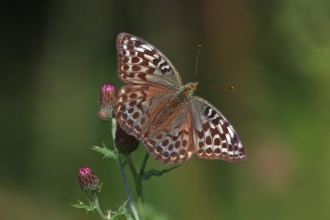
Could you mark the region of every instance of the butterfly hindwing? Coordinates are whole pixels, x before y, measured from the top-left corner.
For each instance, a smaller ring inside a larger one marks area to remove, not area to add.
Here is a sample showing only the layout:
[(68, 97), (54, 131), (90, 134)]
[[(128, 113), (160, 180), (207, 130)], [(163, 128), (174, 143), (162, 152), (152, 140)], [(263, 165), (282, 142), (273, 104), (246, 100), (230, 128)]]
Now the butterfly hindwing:
[(116, 113), (117, 123), (129, 134), (134, 136), (140, 140), (146, 135), (153, 120), (157, 114), (167, 103), (169, 98), (173, 96), (173, 91), (162, 88), (155, 87), (150, 85), (145, 84), (143, 85), (127, 85), (121, 88), (118, 93), (115, 103), (114, 109)]
[(149, 154), (153, 155), (156, 160), (159, 160), (166, 164), (173, 164), (182, 163), (189, 159), (194, 153), (195, 149), (192, 131), (193, 122), (189, 112), (188, 103), (183, 103), (178, 106), (176, 111), (167, 118), (159, 127), (155, 127), (157, 123), (153, 123), (151, 126), (155, 129), (150, 129), (146, 137), (142, 141), (143, 145), (145, 146)]

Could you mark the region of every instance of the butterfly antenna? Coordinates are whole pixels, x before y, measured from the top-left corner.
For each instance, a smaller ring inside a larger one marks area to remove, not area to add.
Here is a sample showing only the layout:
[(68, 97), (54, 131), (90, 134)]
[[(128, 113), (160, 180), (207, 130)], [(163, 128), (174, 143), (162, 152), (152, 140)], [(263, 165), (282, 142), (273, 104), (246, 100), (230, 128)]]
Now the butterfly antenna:
[(223, 88), (234, 89), (234, 87), (232, 86), (216, 86), (208, 85), (204, 85), (212, 88)]
[(196, 82), (197, 69), (198, 65), (198, 61), (200, 52), (202, 45), (198, 45), (198, 52), (196, 60), (195, 76), (195, 80)]
[[(195, 76), (195, 80), (196, 82), (197, 71), (199, 56), (201, 49), (202, 45), (198, 45), (198, 52), (196, 60)], [(234, 89), (234, 87), (232, 86), (219, 86), (205, 85), (212, 88), (223, 88)], [(200, 83), (199, 85), (201, 85)]]

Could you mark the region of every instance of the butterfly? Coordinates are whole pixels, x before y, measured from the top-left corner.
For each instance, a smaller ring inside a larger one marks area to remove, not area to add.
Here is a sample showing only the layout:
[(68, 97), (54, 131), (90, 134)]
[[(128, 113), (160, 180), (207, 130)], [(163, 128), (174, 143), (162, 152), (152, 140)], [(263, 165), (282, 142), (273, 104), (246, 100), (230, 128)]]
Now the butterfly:
[(206, 100), (193, 94), (199, 85), (196, 81), (184, 85), (179, 73), (166, 56), (153, 45), (139, 37), (126, 33), (120, 33), (117, 38), (116, 44), (118, 59), (118, 76), (126, 85), (119, 89), (118, 94), (115, 100), (114, 109), (117, 121), (122, 129), (142, 142), (148, 153), (158, 160), (166, 164), (177, 164), (185, 162), (195, 154), (200, 158), (209, 159), (218, 159), (231, 162), (237, 162), (245, 160), (247, 155), (242, 141), (235, 129), (220, 111)]

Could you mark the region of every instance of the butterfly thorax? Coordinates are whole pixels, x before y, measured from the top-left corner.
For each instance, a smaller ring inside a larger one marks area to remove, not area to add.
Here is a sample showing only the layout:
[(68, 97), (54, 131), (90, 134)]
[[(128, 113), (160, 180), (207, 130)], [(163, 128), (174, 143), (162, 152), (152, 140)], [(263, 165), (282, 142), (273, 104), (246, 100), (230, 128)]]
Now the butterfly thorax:
[(174, 99), (175, 98), (179, 99), (183, 101), (186, 97), (192, 96), (197, 89), (198, 85), (198, 82), (194, 81), (194, 82), (187, 83), (187, 84), (182, 86), (175, 94), (175, 95)]
[(154, 124), (153, 124), (155, 128), (158, 127), (165, 122), (168, 118), (172, 116), (173, 114), (182, 103), (184, 103), (185, 99), (193, 95), (195, 91), (196, 91), (198, 86), (198, 82), (191, 82), (187, 84), (182, 86), (173, 96), (169, 101), (167, 105), (159, 112), (155, 119)]

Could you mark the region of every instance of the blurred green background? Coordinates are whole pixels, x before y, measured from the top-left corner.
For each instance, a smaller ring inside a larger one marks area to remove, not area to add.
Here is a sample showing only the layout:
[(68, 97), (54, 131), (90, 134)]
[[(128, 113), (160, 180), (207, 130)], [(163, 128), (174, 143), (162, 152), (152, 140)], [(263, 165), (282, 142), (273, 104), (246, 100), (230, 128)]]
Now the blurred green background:
[[(85, 202), (87, 195), (78, 188), (76, 175), (79, 167), (90, 166), (104, 183), (100, 201), (102, 209), (116, 210), (126, 199), (125, 193), (115, 161), (102, 160), (102, 156), (91, 150), (91, 146), (105, 144), (112, 148), (110, 124), (100, 123), (97, 118), (99, 90), (104, 83), (113, 83), (118, 88), (124, 84), (118, 79), (115, 40), (119, 32), (127, 32), (142, 37), (156, 46), (174, 63), (186, 83), (194, 80), (195, 63), (198, 44), (202, 44), (197, 80), (202, 84), (235, 86), (234, 90), (210, 88), (201, 85), (197, 93), (218, 107), (230, 120), (238, 131), (246, 146), (248, 157), (245, 162), (235, 163), (202, 160), (196, 156), (179, 168), (159, 178), (153, 178), (143, 184), (146, 202), (161, 215), (169, 219), (330, 219), (330, 137), (329, 133), (330, 81), (330, 2), (325, 0), (309, 0), (265, 1), (261, 0), (185, 1), (166, 0), (124, 1), (59, 1), (10, 2), (1, 4), (1, 66), (0, 115), (1, 119), (0, 188), (0, 219), (98, 219), (97, 215), (70, 207), (78, 199)], [(141, 146), (134, 156), (137, 166), (141, 163), (145, 149)], [(151, 158), (146, 168), (167, 168)]]

